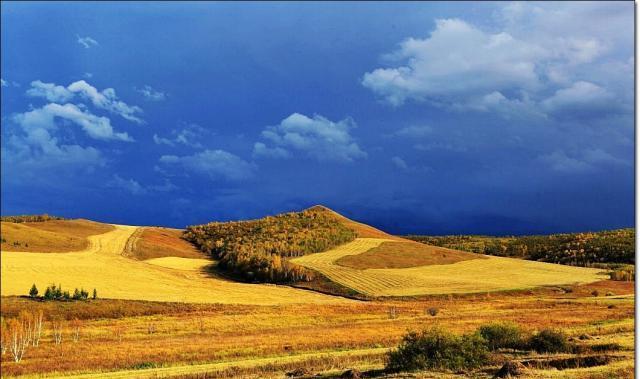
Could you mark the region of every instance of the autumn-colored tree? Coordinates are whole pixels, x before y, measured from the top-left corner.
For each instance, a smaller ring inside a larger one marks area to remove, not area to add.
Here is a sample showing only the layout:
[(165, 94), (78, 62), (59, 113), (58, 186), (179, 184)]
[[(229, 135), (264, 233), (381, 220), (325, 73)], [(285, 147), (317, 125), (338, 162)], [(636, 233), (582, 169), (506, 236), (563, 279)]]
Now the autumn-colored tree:
[(78, 342), (80, 338), (81, 332), (83, 325), (82, 321), (76, 318), (70, 322), (70, 323), (72, 335), (72, 338), (74, 342)]
[(60, 318), (54, 318), (51, 322), (52, 335), (53, 339), (55, 345), (59, 345), (62, 343), (63, 331), (64, 324), (62, 319)]
[(24, 327), (24, 323), (19, 319), (10, 319), (8, 322), (9, 349), (12, 355), (15, 362), (18, 363), (21, 361), (30, 342), (29, 336), (27, 332)]
[(7, 323), (4, 317), (0, 316), (0, 350), (2, 355), (4, 355), (8, 349), (9, 345), (9, 332)]
[(18, 320), (22, 326), (22, 329), (29, 344), (31, 344), (33, 339), (35, 328), (35, 322), (34, 318), (32, 314), (26, 310), (21, 310), (18, 316)]
[(32, 341), (32, 345), (36, 347), (38, 346), (42, 334), (42, 330), (44, 318), (44, 314), (42, 310), (38, 310), (33, 312), (32, 317), (33, 322)]

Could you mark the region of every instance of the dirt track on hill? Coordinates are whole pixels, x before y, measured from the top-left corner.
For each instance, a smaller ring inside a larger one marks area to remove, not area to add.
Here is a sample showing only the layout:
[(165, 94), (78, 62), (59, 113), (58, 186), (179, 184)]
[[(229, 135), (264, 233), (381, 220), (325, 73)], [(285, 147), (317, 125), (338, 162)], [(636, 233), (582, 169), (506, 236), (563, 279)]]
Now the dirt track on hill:
[(35, 283), (42, 294), (49, 284), (61, 284), (63, 289), (73, 292), (74, 288), (83, 288), (91, 292), (95, 287), (100, 298), (132, 299), (157, 301), (271, 305), (297, 303), (341, 303), (349, 300), (284, 286), (239, 283), (209, 276), (203, 269), (209, 262), (200, 259), (186, 264), (183, 258), (179, 264), (161, 265), (128, 259), (122, 255), (128, 240), (139, 229), (134, 226), (115, 225), (115, 230), (102, 234), (88, 237), (89, 245), (85, 250), (66, 253), (46, 253), (2, 252), (1, 259), (1, 284), (3, 296), (27, 294), (31, 285)]

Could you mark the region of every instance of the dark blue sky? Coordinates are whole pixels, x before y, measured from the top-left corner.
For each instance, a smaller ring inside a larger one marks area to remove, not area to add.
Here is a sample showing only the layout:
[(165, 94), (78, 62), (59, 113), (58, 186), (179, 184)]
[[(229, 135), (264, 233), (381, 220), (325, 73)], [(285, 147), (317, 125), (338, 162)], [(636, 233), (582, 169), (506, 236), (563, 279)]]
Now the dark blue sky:
[(634, 226), (634, 58), (633, 3), (482, 2), (332, 3), (20, 3), (2, 2), (2, 214), (43, 213), (128, 224), (182, 226), (210, 221), (252, 218), (321, 204), (394, 233), (448, 233), (518, 234), (607, 229)]

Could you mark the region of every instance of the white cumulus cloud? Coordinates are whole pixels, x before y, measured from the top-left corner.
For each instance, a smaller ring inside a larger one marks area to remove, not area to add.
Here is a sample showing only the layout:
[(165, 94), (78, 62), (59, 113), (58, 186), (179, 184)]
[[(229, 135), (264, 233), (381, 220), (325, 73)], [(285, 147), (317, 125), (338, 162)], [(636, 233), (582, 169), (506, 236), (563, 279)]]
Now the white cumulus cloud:
[(283, 120), (277, 125), (267, 127), (261, 134), (265, 141), (255, 143), (254, 148), (254, 156), (259, 157), (287, 158), (292, 156), (292, 152), (297, 152), (319, 161), (329, 161), (348, 162), (367, 157), (367, 155), (355, 141), (349, 131), (357, 126), (352, 119), (348, 118), (335, 122), (319, 115), (309, 117), (298, 113), (294, 113)]
[(441, 19), (436, 21), (436, 28), (428, 38), (422, 39), (411, 38), (401, 43), (400, 48), (389, 56), (393, 61), (405, 63), (399, 66), (387, 68), (379, 68), (365, 74), (361, 83), (393, 106), (403, 105), (407, 100), (423, 101), (428, 100), (436, 102), (444, 101), (457, 102), (472, 94), (484, 94), (499, 90), (505, 90), (517, 88), (534, 88), (540, 84), (536, 72), (536, 61), (545, 56), (545, 51), (536, 45), (514, 38), (508, 33), (487, 33), (460, 19)]
[(90, 137), (94, 139), (107, 140), (134, 141), (126, 132), (115, 132), (108, 118), (97, 116), (87, 111), (82, 110), (74, 104), (66, 104), (62, 105), (55, 103), (51, 103), (42, 107), (26, 112), (14, 115), (14, 120), (26, 131), (49, 130), (55, 130), (60, 127), (55, 121), (56, 118), (67, 120), (79, 126)]
[(117, 96), (114, 88), (107, 88), (100, 92), (94, 87), (84, 80), (77, 81), (72, 83), (66, 87), (52, 83), (45, 83), (39, 80), (31, 82), (31, 88), (26, 91), (28, 96), (44, 98), (51, 102), (62, 103), (72, 100), (78, 96), (89, 101), (97, 108), (102, 109), (121, 116), (126, 119), (138, 123), (143, 123), (142, 119), (137, 116), (143, 111), (139, 106), (131, 106), (120, 100)]

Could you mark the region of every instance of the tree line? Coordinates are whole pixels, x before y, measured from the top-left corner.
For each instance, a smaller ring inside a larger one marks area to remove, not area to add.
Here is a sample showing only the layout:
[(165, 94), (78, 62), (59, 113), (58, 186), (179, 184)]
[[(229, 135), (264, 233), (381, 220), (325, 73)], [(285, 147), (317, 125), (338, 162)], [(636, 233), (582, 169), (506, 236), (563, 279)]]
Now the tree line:
[(355, 239), (356, 233), (342, 224), (336, 215), (321, 209), (308, 209), (301, 212), (286, 213), (255, 220), (232, 222), (216, 222), (188, 227), (183, 235), (185, 239), (191, 242), (204, 252), (219, 260), (219, 267), (235, 276), (247, 281), (254, 282), (282, 283), (311, 280), (313, 276), (312, 272), (298, 265), (289, 262), (288, 258), (321, 252)]
[(56, 216), (52, 216), (47, 214), (43, 214), (41, 215), (26, 215), (4, 216), (0, 216), (0, 221), (5, 222), (19, 223), (30, 222), (41, 222), (53, 220), (65, 220), (65, 218)]
[[(57, 286), (54, 284), (46, 287), (46, 289), (43, 295), (38, 297), (39, 291), (35, 284), (33, 284), (29, 291), (29, 297), (33, 299), (41, 299), (46, 301), (55, 300), (61, 301), (78, 300), (89, 300), (89, 292), (81, 288), (82, 289), (75, 288), (73, 294), (66, 290), (63, 291), (61, 284)], [(92, 295), (92, 299), (95, 300), (98, 298), (97, 291), (94, 287)]]
[(568, 265), (589, 267), (604, 264), (635, 264), (635, 229), (620, 229), (608, 231), (530, 236), (520, 236), (498, 237), (462, 235), (444, 236), (433, 236), (411, 235), (406, 238), (427, 244), (465, 251), (490, 255), (519, 258)]

